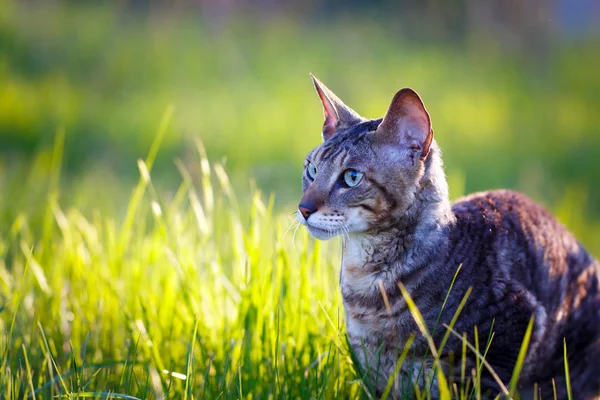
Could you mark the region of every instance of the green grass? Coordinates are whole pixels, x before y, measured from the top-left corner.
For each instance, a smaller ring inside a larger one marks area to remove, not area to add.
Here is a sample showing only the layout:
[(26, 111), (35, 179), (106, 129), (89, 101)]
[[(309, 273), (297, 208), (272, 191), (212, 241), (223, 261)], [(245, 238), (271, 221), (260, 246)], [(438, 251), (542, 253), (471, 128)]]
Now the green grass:
[[(5, 399), (36, 398), (107, 398), (120, 399), (187, 398), (374, 398), (373, 386), (348, 345), (345, 336), (343, 313), (338, 287), (339, 247), (335, 242), (325, 246), (310, 239), (303, 228), (296, 233), (293, 215), (274, 213), (272, 196), (267, 200), (257, 191), (245, 213), (221, 165), (208, 163), (202, 143), (196, 142), (201, 178), (196, 182), (182, 164), (180, 189), (167, 199), (155, 189), (150, 172), (173, 110), (167, 110), (147, 158), (138, 160), (140, 179), (132, 194), (123, 218), (97, 211), (88, 217), (75, 208), (60, 208), (59, 178), (63, 136), (58, 134), (52, 155), (41, 228), (31, 225), (28, 214), (20, 214), (0, 241), (0, 394)], [(491, 367), (483, 360), (494, 335), (481, 351), (476, 329), (474, 345), (465, 342), (462, 357), (469, 351), (481, 359), (477, 372), (461, 371), (460, 386), (450, 384), (439, 368), (439, 356), (450, 334), (461, 335), (451, 329), (471, 291), (466, 292), (441, 344), (436, 345), (408, 293), (400, 287), (422, 334), (428, 337), (435, 372), (422, 375), (427, 387), (437, 380), (442, 398), (479, 398), (480, 369)], [(388, 392), (400, 385), (407, 398), (431, 399), (428, 389), (413, 389), (412, 381), (389, 379)], [(510, 385), (511, 397), (516, 393), (516, 385), (527, 344), (527, 334)], [(407, 346), (399, 357), (399, 362), (413, 362)]]
[(265, 202), (258, 193), (252, 199), (249, 216), (240, 215), (233, 192), (221, 167), (201, 158), (202, 177), (198, 190), (185, 171), (180, 189), (169, 202), (156, 193), (149, 174), (153, 153), (139, 164), (142, 178), (134, 191), (123, 222), (98, 212), (88, 219), (75, 209), (63, 210), (57, 201), (57, 181), (49, 183), (48, 202), (43, 205), (46, 218), (40, 237), (32, 236), (27, 215), (22, 215), (2, 241), (3, 255), (0, 266), (1, 302), (0, 392), (6, 399), (21, 398), (34, 389), (38, 398), (74, 393), (116, 393), (145, 398), (205, 398), (266, 397), (268, 393), (279, 397), (344, 396), (360, 391), (358, 385), (349, 384), (353, 375), (339, 331), (341, 326), (336, 267), (319, 245), (309, 242), (305, 232), (298, 233), (295, 246), (292, 232), (285, 233), (291, 218), (273, 215), (272, 202)]
[[(553, 208), (571, 189), (592, 222), (600, 220), (600, 187), (593, 184), (600, 169), (600, 113), (600, 58), (597, 39), (592, 37), (579, 41), (555, 41), (546, 53), (521, 54), (501, 47), (485, 34), (473, 30), (465, 41), (413, 41), (398, 28), (399, 20), (347, 15), (320, 21), (301, 21), (283, 16), (265, 18), (235, 15), (218, 23), (195, 13), (170, 11), (136, 13), (115, 2), (43, 2), (32, 8), (16, 0), (0, 0), (0, 169), (14, 169), (29, 162), (41, 149), (51, 144), (56, 129), (65, 130), (64, 167), (66, 184), (90, 171), (103, 178), (118, 176), (107, 183), (115, 190), (88, 189), (72, 206), (97, 197), (112, 207), (113, 193), (127, 177), (127, 188), (136, 180), (133, 161), (145, 155), (162, 112), (171, 104), (175, 107), (172, 123), (163, 140), (153, 176), (157, 186), (173, 190), (179, 174), (171, 161), (176, 157), (187, 163), (195, 162), (192, 137), (201, 137), (211, 161), (225, 162), (237, 192), (246, 188), (249, 177), (267, 192), (277, 192), (277, 207), (292, 204), (298, 199), (301, 161), (310, 149), (319, 144), (322, 111), (307, 73), (312, 72), (356, 110), (367, 117), (382, 117), (397, 89), (409, 86), (420, 92), (431, 115), (436, 137), (443, 149), (453, 195), (500, 187), (517, 188)], [(600, 234), (576, 223), (572, 226), (590, 249), (600, 249)]]
[[(596, 256), (600, 255), (600, 187), (594, 184), (600, 169), (600, 113), (600, 59), (594, 38), (579, 43), (559, 42), (540, 59), (507, 52), (474, 31), (463, 44), (411, 42), (395, 28), (398, 21), (346, 16), (327, 21), (304, 23), (274, 16), (264, 20), (235, 16), (214, 26), (198, 16), (173, 12), (138, 14), (122, 10), (117, 3), (40, 2), (34, 9), (14, 0), (0, 0), (0, 398), (108, 397), (117, 398), (373, 398), (371, 384), (348, 349), (339, 289), (339, 241), (317, 243), (292, 225), (300, 188), (301, 162), (309, 149), (320, 143), (321, 110), (307, 74), (312, 71), (362, 115), (381, 117), (395, 91), (407, 85), (417, 89), (427, 104), (445, 160), (453, 199), (472, 191), (500, 187), (516, 188), (543, 202)], [(446, 388), (457, 398), (478, 397), (477, 380), (486, 364), (482, 360), (475, 372), (460, 370), (462, 386)], [(480, 343), (464, 343), (464, 351), (484, 355), (493, 336)], [(403, 392), (409, 398), (413, 384), (402, 381)], [(401, 353), (399, 359), (410, 363), (411, 353)]]

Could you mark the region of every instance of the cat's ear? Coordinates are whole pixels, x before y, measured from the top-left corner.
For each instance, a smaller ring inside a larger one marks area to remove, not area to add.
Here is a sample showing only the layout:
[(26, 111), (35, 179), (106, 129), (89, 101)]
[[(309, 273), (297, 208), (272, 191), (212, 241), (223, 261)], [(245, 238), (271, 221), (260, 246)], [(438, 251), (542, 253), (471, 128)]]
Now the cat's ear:
[(325, 120), (323, 126), (322, 135), (324, 141), (328, 140), (335, 132), (338, 127), (349, 127), (361, 121), (362, 119), (356, 112), (347, 106), (330, 90), (312, 74), (310, 74), (317, 92), (322, 103)]
[(387, 142), (397, 144), (410, 150), (421, 159), (426, 158), (429, 152), (433, 137), (433, 132), (429, 115), (419, 95), (413, 90), (409, 88), (404, 88), (397, 92), (393, 99), (387, 112), (377, 130), (377, 134)]

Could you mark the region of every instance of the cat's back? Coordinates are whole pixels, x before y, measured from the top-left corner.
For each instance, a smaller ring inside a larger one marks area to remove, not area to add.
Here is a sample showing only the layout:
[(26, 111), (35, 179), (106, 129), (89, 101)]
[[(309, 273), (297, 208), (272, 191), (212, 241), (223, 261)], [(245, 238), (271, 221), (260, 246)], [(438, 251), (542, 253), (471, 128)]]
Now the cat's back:
[(452, 207), (456, 222), (451, 234), (451, 264), (462, 263), (480, 288), (481, 294), (487, 294), (487, 304), (495, 305), (505, 302), (507, 294), (517, 300), (510, 307), (522, 307), (522, 312), (513, 314), (504, 324), (510, 324), (520, 313), (523, 326), (531, 315), (530, 310), (536, 314), (536, 325), (530, 347), (530, 359), (524, 372), (535, 382), (549, 382), (552, 378), (561, 379), (563, 343), (565, 338), (569, 351), (569, 361), (581, 371), (575, 383), (579, 393), (594, 393), (600, 384), (600, 364), (596, 361), (600, 354), (600, 265), (583, 247), (571, 233), (546, 210), (523, 194), (507, 190), (498, 190), (473, 194), (457, 201)]
[[(526, 261), (523, 257), (535, 257), (529, 262), (553, 265), (563, 262), (572, 267), (582, 264), (591, 263), (592, 259), (573, 235), (549, 212), (524, 194), (508, 190), (495, 190), (472, 194), (461, 199), (454, 203), (452, 208), (457, 220), (456, 228), (460, 233), (467, 234), (471, 232), (485, 235), (481, 239), (491, 240), (495, 246), (494, 250), (515, 256), (521, 261)], [(567, 272), (564, 270), (551, 271), (557, 274)]]
[(531, 225), (531, 227), (542, 224), (551, 224), (553, 229), (564, 229), (548, 211), (525, 195), (521, 193), (509, 190), (501, 189), (474, 193), (461, 198), (454, 203), (452, 208), (458, 219), (471, 225), (476, 224), (485, 225), (490, 228), (494, 227), (503, 230), (510, 229), (515, 223), (519, 223), (523, 227)]
[(549, 212), (524, 194), (508, 190), (494, 190), (470, 195), (458, 200), (452, 207), (456, 220), (456, 225), (452, 236), (456, 245), (464, 247), (464, 251), (471, 251), (475, 248), (485, 249), (487, 261), (496, 264), (498, 268), (507, 270), (510, 275), (518, 279), (529, 289), (539, 293), (552, 288), (552, 283), (576, 281), (582, 273), (598, 276), (600, 271), (597, 263), (570, 232)]

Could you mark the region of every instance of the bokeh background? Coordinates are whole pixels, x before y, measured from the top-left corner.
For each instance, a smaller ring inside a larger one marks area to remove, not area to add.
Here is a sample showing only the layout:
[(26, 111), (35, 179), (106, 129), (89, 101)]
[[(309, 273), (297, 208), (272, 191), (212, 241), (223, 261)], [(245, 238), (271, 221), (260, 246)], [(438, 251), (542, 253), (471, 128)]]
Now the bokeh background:
[[(599, 0), (306, 0), (297, 2), (268, 0), (71, 0), (0, 0), (0, 399), (75, 397), (160, 399), (167, 398), (369, 398), (370, 385), (346, 344), (339, 281), (340, 241), (317, 242), (294, 224), (304, 156), (321, 141), (322, 111), (308, 74), (313, 73), (365, 117), (382, 117), (397, 90), (409, 86), (419, 91), (430, 113), (437, 140), (443, 149), (452, 198), (476, 191), (503, 187), (523, 191), (550, 209), (598, 258), (600, 254), (600, 8)], [(402, 381), (402, 392), (410, 399), (411, 382)]]
[(600, 5), (596, 0), (490, 0), (366, 1), (312, 0), (292, 2), (232, 0), (166, 1), (121, 0), (112, 2), (0, 0), (0, 232), (6, 232), (21, 212), (34, 219), (51, 173), (52, 146), (57, 135), (64, 135), (60, 204), (89, 213), (100, 207), (121, 216), (138, 175), (136, 160), (146, 155), (165, 111), (173, 106), (173, 116), (153, 169), (153, 178), (163, 194), (175, 190), (181, 180), (174, 159), (180, 159), (192, 173), (198, 170), (195, 138), (204, 142), (209, 159), (223, 161), (243, 202), (254, 186), (275, 195), (277, 210), (292, 212), (299, 197), (302, 160), (308, 150), (320, 143), (321, 109), (307, 73), (313, 72), (355, 110), (368, 117), (381, 117), (397, 89), (410, 85), (421, 94), (431, 115), (437, 139), (442, 147), (453, 198), (474, 191), (503, 187), (523, 191), (547, 206), (596, 254), (600, 255)]

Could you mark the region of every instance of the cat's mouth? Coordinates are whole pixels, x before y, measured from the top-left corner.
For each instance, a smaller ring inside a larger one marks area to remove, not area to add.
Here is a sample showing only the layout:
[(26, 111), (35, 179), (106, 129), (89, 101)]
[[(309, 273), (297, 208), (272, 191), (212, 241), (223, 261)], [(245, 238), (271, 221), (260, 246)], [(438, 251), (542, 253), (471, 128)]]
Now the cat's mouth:
[[(322, 217), (318, 215), (311, 215), (310, 218), (305, 218), (299, 210), (297, 216), (299, 222), (306, 227), (309, 233), (315, 238), (319, 240), (326, 240), (338, 235), (339, 234), (346, 231), (345, 225), (340, 217), (334, 225), (329, 222), (323, 221)], [(333, 219), (330, 216), (329, 219)]]
[(331, 238), (335, 236), (339, 233), (339, 231), (335, 229), (324, 229), (313, 226), (308, 223), (306, 223), (307, 230), (308, 230), (311, 235), (317, 239), (322, 240), (326, 240)]

